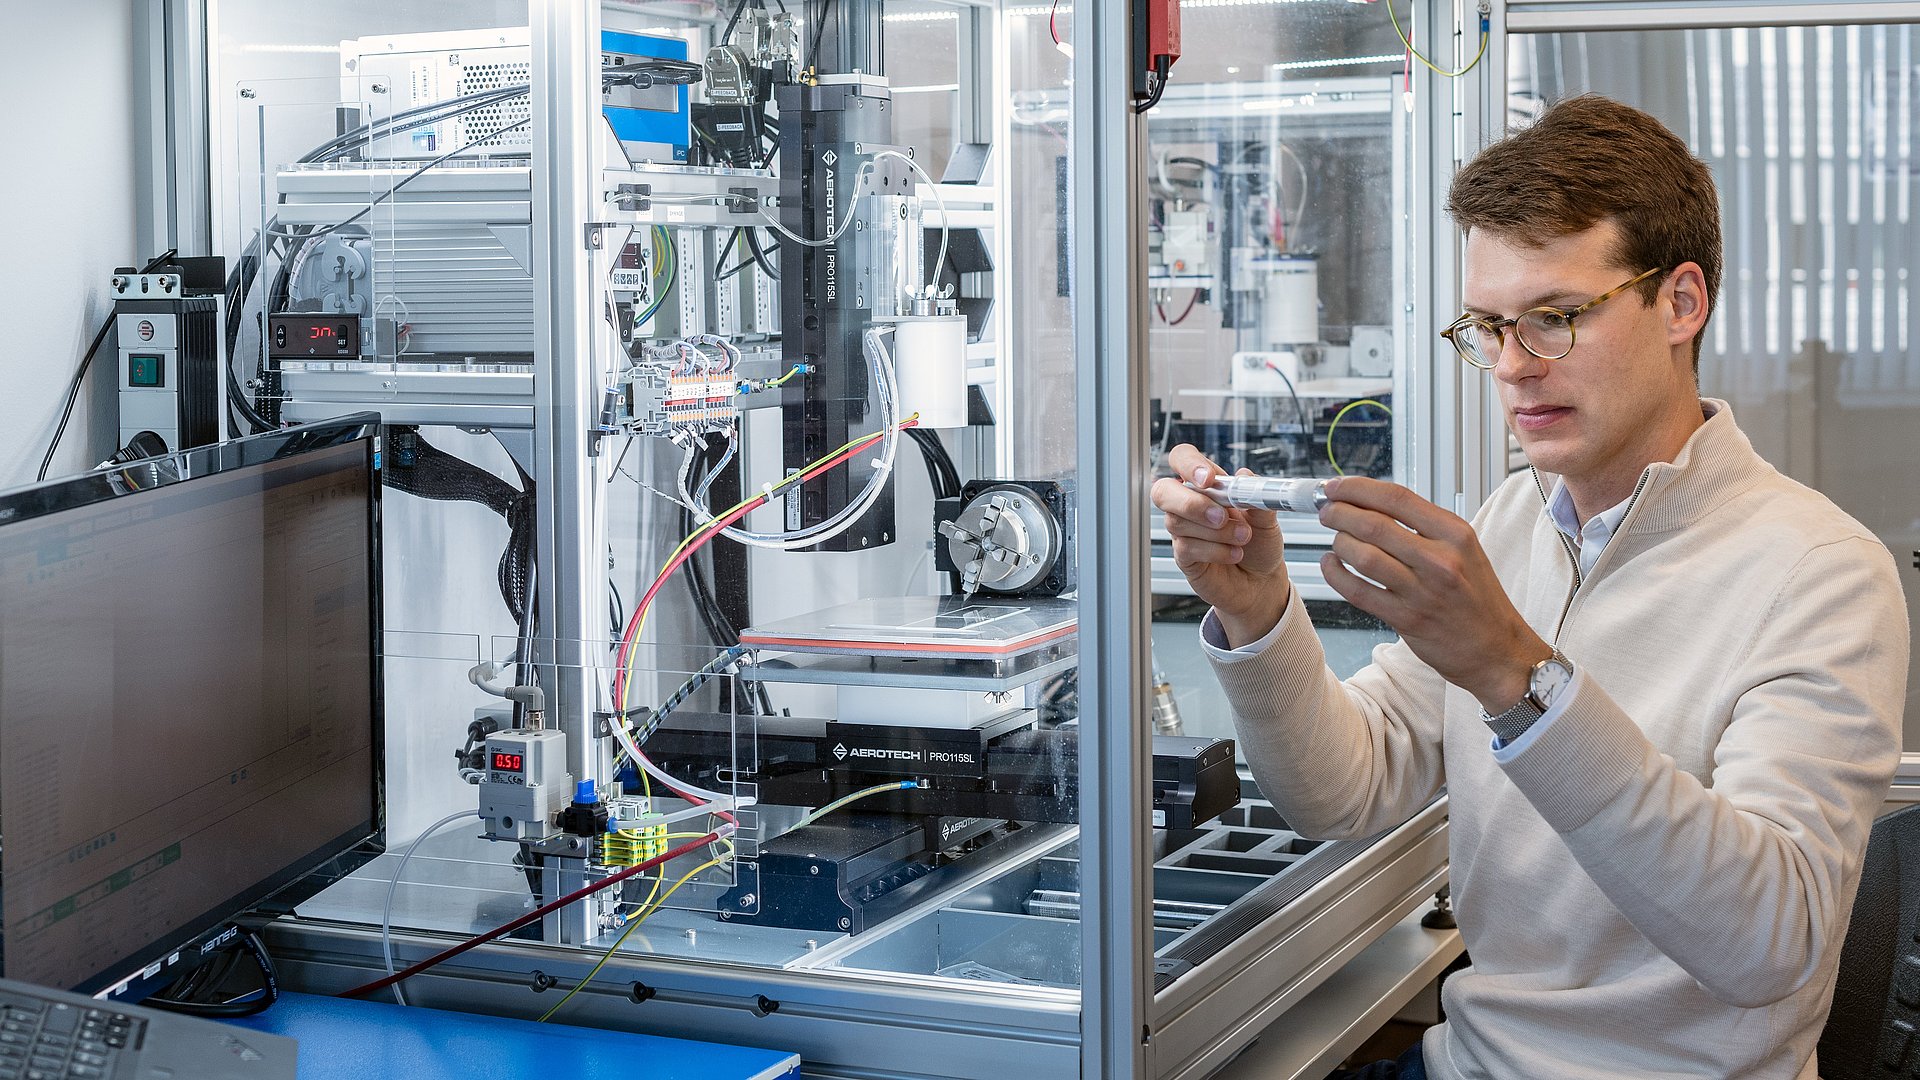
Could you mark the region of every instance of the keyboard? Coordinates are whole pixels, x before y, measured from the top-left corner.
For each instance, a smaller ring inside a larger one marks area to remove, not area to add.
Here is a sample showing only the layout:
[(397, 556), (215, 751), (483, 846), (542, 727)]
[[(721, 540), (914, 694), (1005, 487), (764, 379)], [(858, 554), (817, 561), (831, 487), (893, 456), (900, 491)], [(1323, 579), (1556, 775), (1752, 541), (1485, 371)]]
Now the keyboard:
[(0, 1080), (295, 1080), (295, 1041), (224, 1024), (0, 979)]

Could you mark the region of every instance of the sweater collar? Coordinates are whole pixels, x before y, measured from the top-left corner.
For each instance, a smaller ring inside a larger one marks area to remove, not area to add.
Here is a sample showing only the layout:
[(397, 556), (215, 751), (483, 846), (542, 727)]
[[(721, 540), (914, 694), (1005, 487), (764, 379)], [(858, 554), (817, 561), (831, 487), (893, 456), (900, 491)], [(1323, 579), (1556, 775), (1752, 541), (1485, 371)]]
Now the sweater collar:
[[(1719, 399), (1701, 398), (1705, 422), (1689, 438), (1673, 461), (1652, 463), (1643, 473), (1635, 500), (1634, 531), (1669, 531), (1683, 528), (1700, 519), (1773, 471), (1753, 449), (1746, 435), (1737, 427), (1729, 404)], [(1541, 488), (1548, 489), (1560, 478), (1551, 475)]]

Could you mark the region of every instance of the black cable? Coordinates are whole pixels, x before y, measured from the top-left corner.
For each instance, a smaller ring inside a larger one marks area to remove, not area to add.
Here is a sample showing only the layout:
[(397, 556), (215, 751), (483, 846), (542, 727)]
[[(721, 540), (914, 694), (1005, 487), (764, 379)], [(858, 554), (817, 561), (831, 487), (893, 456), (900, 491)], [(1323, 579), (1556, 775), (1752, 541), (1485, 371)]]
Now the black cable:
[(54, 455), (73, 413), (79, 391), (95, 354), (100, 348), (114, 324), (115, 316), (110, 312), (91, 342), (72, 378), (66, 396), (61, 417), (36, 475), (36, 481), (44, 481), (47, 477)]
[[(205, 1002), (157, 996), (147, 998), (143, 1004), (167, 1011), (198, 1017), (229, 1018), (250, 1016), (262, 1012), (277, 1001), (278, 993), (277, 973), (264, 944), (253, 930), (243, 927), (238, 929), (237, 945), (245, 949), (254, 961), (260, 973), (261, 985), (258, 989), (228, 1000), (219, 1002)], [(225, 961), (218, 976), (197, 980), (197, 989), (215, 989), (231, 970), (232, 952), (207, 963)]]
[[(699, 619), (713, 642), (724, 649), (739, 646), (739, 632), (720, 603), (698, 553), (685, 564), (687, 586)], [(725, 453), (725, 443), (717, 443), (700, 448), (694, 457), (693, 468), (711, 470), (706, 464), (710, 455), (716, 460)], [(764, 684), (756, 682), (751, 684), (763, 715), (776, 715)], [(683, 507), (681, 512), (682, 532), (691, 533), (695, 524), (692, 509)]]
[[(357, 146), (404, 133), (414, 128), (434, 124), (530, 93), (526, 84), (480, 91), (447, 100), (411, 108), (386, 119), (365, 124), (316, 147), (300, 159), (301, 164), (324, 163)], [(290, 256), (293, 246), (292, 239), (310, 235), (311, 230), (293, 232), (280, 230), (277, 215), (261, 230), (271, 241), (264, 248), (257, 233), (230, 272), (227, 291), (229, 296), (227, 338), (229, 357), (234, 354), (246, 299), (264, 261), (284, 240)], [(497, 130), (479, 141), (501, 134)], [(405, 184), (411, 177), (395, 185), (395, 189)]]
[[(686, 586), (698, 617), (710, 640), (715, 644), (725, 647), (737, 642), (737, 637), (727, 632), (732, 629), (721, 610), (707, 580), (705, 570), (697, 555), (688, 560), (685, 567)], [(691, 512), (683, 514), (683, 522), (691, 522)]]
[(1169, 80), (1172, 59), (1163, 55), (1154, 57), (1152, 69), (1156, 77), (1148, 98), (1144, 102), (1135, 104), (1132, 110), (1137, 114), (1143, 114), (1156, 106), (1159, 102)]
[(611, 485), (616, 477), (620, 474), (620, 469), (627, 455), (631, 450), (634, 444), (634, 437), (629, 434), (621, 452), (616, 459), (610, 472), (606, 484)]
[[(946, 498), (944, 483), (944, 477), (939, 468), (932, 453), (921, 439), (915, 437), (914, 441), (919, 447), (933, 493), (936, 500)], [(909, 429), (909, 435), (913, 435), (920, 429)]]
[(441, 122), (463, 114), (529, 94), (531, 89), (526, 83), (512, 86), (496, 87), (414, 107), (380, 120), (371, 121), (336, 137), (310, 151), (298, 161), (303, 164), (323, 163), (359, 146), (401, 134), (413, 128)]
[(277, 426), (265, 418), (246, 397), (231, 364), (230, 356), (225, 372), (228, 388), (228, 396), (230, 412), (237, 412), (241, 420), (251, 429), (250, 433), (260, 433), (275, 430)]
[(771, 264), (759, 240), (757, 228), (749, 227), (747, 231), (748, 245), (753, 255), (754, 260), (768, 277), (776, 282), (780, 279), (779, 273)]
[(1310, 474), (1312, 474), (1315, 457), (1312, 451), (1313, 445), (1314, 425), (1292, 381), (1280, 367), (1269, 362), (1268, 369), (1282, 378), (1294, 403), (1297, 417), (1302, 430)]
[(516, 621), (529, 617), (533, 605), (531, 599), (534, 575), (534, 532), (535, 518), (533, 493), (530, 486), (515, 499), (507, 515), (509, 527), (509, 541), (500, 561), (497, 578), (502, 597)]
[(1197, 166), (1218, 176), (1222, 174), (1222, 170), (1219, 165), (1212, 163), (1196, 157), (1186, 156), (1176, 156), (1168, 158), (1168, 164), (1179, 164)]
[(929, 448), (933, 452), (935, 459), (946, 479), (947, 493), (950, 497), (959, 497), (963, 486), (956, 466), (944, 443), (934, 431), (925, 431), (928, 438)]
[(727, 667), (737, 664), (750, 650), (736, 644), (703, 665), (700, 670), (694, 673), (664, 701), (659, 708), (648, 713), (640, 729), (634, 736), (636, 745), (642, 745), (649, 739), (661, 721), (678, 708), (684, 701)]
[(303, 234), (283, 233), (279, 235), (301, 235), (308, 242), (333, 234), (364, 217), (406, 185), (426, 172), (459, 154), (531, 123), (533, 118), (529, 117), (485, 135), (472, 139), (451, 151), (427, 162), (411, 172), (378, 195), (364, 207), (342, 221), (322, 229)]
[(497, 581), (503, 601), (517, 626), (523, 624), (530, 606), (529, 596), (532, 585), (535, 495), (530, 481), (522, 474), (524, 489), (518, 490), (491, 472), (437, 448), (422, 438), (417, 441), (413, 466), (390, 465), (382, 470), (383, 483), (397, 490), (430, 500), (477, 502), (507, 519), (510, 537), (497, 568)]
[(515, 501), (523, 495), (498, 476), (449, 453), (420, 438), (416, 443), (415, 462), (412, 466), (399, 466), (389, 463), (382, 471), (383, 479), (388, 486), (418, 497), (439, 501), (467, 501), (480, 503), (503, 517), (509, 516)]
[(832, 5), (832, 0), (821, 0), (819, 13), (814, 30), (813, 39), (809, 56), (809, 66), (817, 75), (818, 71), (820, 51), (822, 44), (827, 15)]
[[(111, 309), (90, 344), (71, 380), (62, 410), (62, 415), (36, 476), (36, 482), (45, 480), (50, 469), (52, 460), (71, 418), (77, 399), (77, 395), (92, 361), (114, 324), (115, 316)], [(143, 274), (151, 273), (177, 255), (177, 249), (169, 249), (149, 262), (138, 273)]]
[[(711, 640), (722, 648), (733, 648), (739, 645), (739, 634), (719, 603), (708, 581), (706, 572), (701, 563), (700, 556), (696, 554), (685, 566), (688, 589), (692, 596), (696, 611)], [(764, 684), (755, 681), (751, 685), (756, 697), (749, 701), (747, 711), (751, 712), (755, 700), (762, 715), (775, 715), (775, 710)], [(693, 526), (692, 512), (683, 510), (683, 524), (689, 532)]]
[[(741, 234), (744, 230), (740, 227), (736, 227), (731, 233), (726, 243), (721, 250), (715, 261), (715, 267), (724, 266)], [(737, 273), (747, 264), (744, 259), (742, 263), (725, 272), (718, 275), (715, 280), (725, 280)]]
[(760, 168), (764, 170), (770, 168), (772, 162), (779, 150), (778, 134), (779, 130), (777, 125), (768, 123), (763, 125), (763, 129), (770, 131), (773, 136), (772, 140), (768, 143), (765, 154), (761, 158), (758, 164)]
[(956, 465), (945, 445), (933, 432), (928, 433), (933, 436), (933, 446), (936, 451), (936, 456), (947, 478), (948, 490), (951, 497), (959, 497), (962, 493), (963, 484)]
[(739, 21), (747, 6), (749, 0), (739, 0), (721, 36), (720, 40), (723, 45), (730, 43)]
[(936, 498), (955, 498), (960, 495), (961, 484), (951, 458), (937, 434), (927, 429), (913, 428), (906, 431), (920, 450)]
[[(537, 595), (530, 594), (525, 596), (522, 614), (517, 621), (515, 683), (520, 686), (536, 686), (536, 666), (533, 659), (533, 645), (536, 631), (537, 609)], [(515, 700), (513, 704), (514, 726), (519, 727), (524, 726), (524, 703)], [(527, 571), (530, 576), (534, 569), (530, 557), (527, 566)]]

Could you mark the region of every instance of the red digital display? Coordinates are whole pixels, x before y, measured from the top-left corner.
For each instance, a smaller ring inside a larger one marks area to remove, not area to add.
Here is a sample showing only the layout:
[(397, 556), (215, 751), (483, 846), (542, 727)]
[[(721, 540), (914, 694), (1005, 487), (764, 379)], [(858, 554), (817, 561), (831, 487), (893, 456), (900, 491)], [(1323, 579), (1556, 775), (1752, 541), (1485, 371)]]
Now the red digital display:
[(358, 318), (327, 314), (303, 313), (277, 313), (269, 316), (269, 354), (281, 358), (333, 357), (354, 357), (361, 352), (361, 326)]
[(523, 767), (523, 755), (500, 752), (495, 752), (492, 757), (492, 766), (494, 770), (503, 771), (520, 772)]

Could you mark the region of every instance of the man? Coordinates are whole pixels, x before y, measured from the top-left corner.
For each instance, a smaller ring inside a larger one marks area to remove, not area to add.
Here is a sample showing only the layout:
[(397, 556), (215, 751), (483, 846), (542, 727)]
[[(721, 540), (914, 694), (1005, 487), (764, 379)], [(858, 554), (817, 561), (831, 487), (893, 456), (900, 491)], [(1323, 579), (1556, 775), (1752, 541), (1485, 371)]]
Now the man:
[[(1401, 822), (1445, 788), (1451, 796), (1451, 884), (1471, 966), (1444, 984), (1447, 1018), (1401, 1064), (1400, 1077), (1618, 1078), (1679, 1075), (1810, 1080), (1869, 830), (1897, 763), (1909, 633), (1893, 560), (1867, 529), (1757, 457), (1725, 403), (1697, 396), (1697, 354), (1721, 273), (1718, 206), (1708, 169), (1651, 116), (1600, 97), (1558, 104), (1531, 127), (1487, 149), (1457, 175), (1448, 210), (1466, 233), (1463, 316), (1444, 332), (1460, 357), (1494, 377), (1507, 421), (1534, 466), (1495, 491), (1471, 525), (1398, 486), (1364, 477), (1334, 480), (1320, 520), (1337, 534), (1320, 567), (1333, 590), (1401, 635), (1344, 685), (1333, 676), (1283, 562), (1282, 535), (1272, 514), (1227, 510), (1171, 478), (1154, 485), (1181, 568), (1211, 610), (1202, 633), (1233, 707), (1242, 747), (1263, 789), (1294, 827), (1312, 838), (1363, 837)], [(1178, 476), (1205, 487), (1216, 467), (1185, 445), (1170, 455)]]

